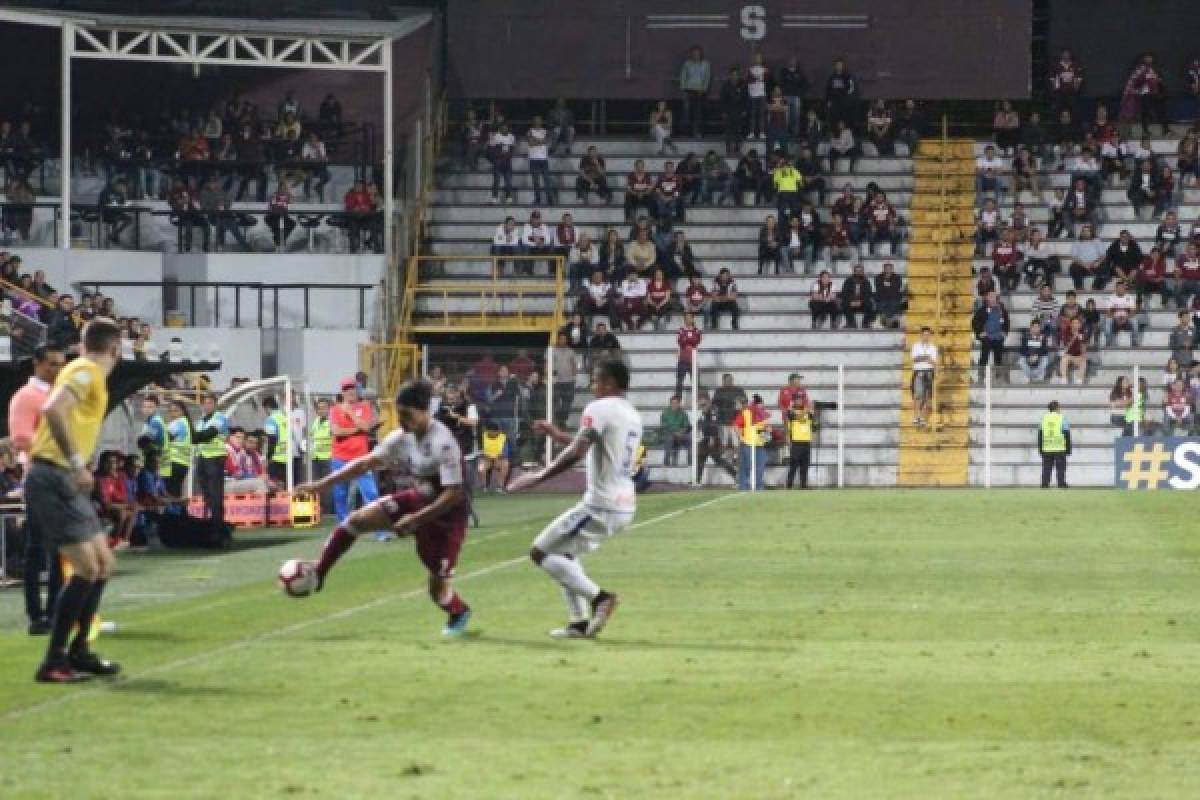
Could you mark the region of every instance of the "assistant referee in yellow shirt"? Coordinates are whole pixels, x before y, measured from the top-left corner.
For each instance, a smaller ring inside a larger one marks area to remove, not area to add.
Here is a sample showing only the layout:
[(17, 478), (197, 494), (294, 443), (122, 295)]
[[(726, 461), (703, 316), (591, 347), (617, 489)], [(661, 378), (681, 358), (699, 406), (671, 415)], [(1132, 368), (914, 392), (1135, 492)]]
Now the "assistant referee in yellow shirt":
[(72, 683), (97, 675), (115, 675), (121, 670), (118, 664), (101, 659), (89, 650), (88, 636), (106, 584), (116, 563), (90, 497), (95, 481), (89, 468), (107, 410), (108, 398), (106, 380), (120, 359), (121, 332), (111, 320), (93, 319), (82, 332), (83, 354), (61, 370), (46, 401), (30, 450), (32, 462), (25, 484), (27, 515), (53, 548), (71, 564), (72, 576), (59, 595), (45, 657), (34, 678), (43, 683)]

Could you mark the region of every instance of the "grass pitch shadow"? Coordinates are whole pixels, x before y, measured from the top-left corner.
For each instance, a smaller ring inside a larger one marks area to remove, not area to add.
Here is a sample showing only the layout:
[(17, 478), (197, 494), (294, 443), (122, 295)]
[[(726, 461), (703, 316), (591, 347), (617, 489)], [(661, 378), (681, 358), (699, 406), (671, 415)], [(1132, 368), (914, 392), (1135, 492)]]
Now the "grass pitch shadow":
[(692, 641), (674, 641), (634, 639), (617, 639), (605, 637), (594, 639), (561, 639), (539, 638), (523, 639), (488, 635), (484, 632), (476, 632), (474, 636), (464, 637), (461, 641), (484, 645), (492, 645), (542, 651), (559, 651), (572, 646), (589, 646), (635, 650), (711, 653), (715, 651), (735, 653), (751, 653), (781, 655), (795, 654), (796, 649), (791, 647), (750, 644), (724, 643), (711, 641), (698, 642)]

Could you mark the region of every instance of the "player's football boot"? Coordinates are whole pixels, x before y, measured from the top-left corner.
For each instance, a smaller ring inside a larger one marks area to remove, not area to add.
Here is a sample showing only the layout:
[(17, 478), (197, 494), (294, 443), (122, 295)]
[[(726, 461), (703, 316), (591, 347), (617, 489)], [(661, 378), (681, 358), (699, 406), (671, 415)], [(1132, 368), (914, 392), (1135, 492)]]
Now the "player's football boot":
[(68, 659), (70, 667), (78, 673), (109, 677), (118, 675), (122, 669), (117, 662), (105, 660), (89, 651), (70, 654)]
[(551, 630), (549, 634), (552, 638), (575, 639), (587, 638), (587, 620), (583, 620), (570, 623), (563, 627)]
[(68, 663), (50, 663), (42, 663), (35, 674), (35, 681), (41, 683), (62, 684), (82, 682), (91, 679), (92, 675), (75, 671)]
[(461, 636), (465, 631), (471, 616), (471, 611), (468, 609), (459, 613), (450, 615), (445, 626), (442, 631), (442, 635), (448, 637), (454, 637)]
[(587, 637), (594, 637), (602, 631), (617, 608), (618, 602), (617, 595), (601, 591), (592, 602), (592, 616), (587, 625), (586, 632)]

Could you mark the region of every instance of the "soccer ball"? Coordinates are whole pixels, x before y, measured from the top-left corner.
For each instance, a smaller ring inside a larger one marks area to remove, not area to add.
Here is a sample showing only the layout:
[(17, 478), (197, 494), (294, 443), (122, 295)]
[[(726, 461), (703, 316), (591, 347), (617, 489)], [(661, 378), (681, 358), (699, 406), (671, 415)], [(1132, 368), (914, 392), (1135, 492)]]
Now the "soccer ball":
[(292, 597), (302, 597), (310, 595), (316, 589), (318, 581), (314, 567), (310, 562), (298, 559), (292, 559), (285, 562), (279, 570), (278, 579), (279, 584), (284, 593)]

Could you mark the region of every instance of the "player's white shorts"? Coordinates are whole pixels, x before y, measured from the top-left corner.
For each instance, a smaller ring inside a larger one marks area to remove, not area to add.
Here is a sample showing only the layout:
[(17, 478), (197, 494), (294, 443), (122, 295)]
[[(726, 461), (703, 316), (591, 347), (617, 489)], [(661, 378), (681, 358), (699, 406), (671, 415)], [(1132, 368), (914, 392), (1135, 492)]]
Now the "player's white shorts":
[(534, 540), (533, 547), (547, 554), (580, 556), (598, 548), (603, 541), (628, 527), (634, 519), (635, 512), (616, 512), (599, 510), (580, 503), (556, 518)]

